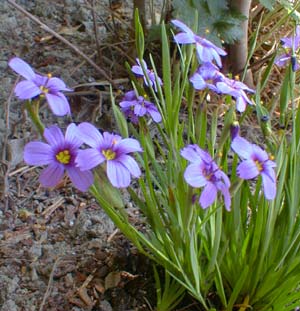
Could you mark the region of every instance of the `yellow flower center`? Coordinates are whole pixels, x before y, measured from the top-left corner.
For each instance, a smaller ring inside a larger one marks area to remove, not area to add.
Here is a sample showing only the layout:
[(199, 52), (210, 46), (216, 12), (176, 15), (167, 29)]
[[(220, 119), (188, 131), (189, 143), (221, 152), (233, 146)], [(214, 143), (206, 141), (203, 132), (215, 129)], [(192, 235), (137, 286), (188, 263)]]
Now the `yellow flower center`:
[(102, 154), (104, 155), (107, 160), (111, 160), (115, 159), (116, 155), (116, 153), (110, 149), (106, 149), (108, 150), (102, 150)]
[(204, 168), (202, 171), (203, 176), (209, 181), (210, 181), (213, 173), (208, 170)]
[(44, 86), (40, 86), (40, 89), (44, 94), (49, 92), (49, 89), (48, 88)]
[(257, 160), (255, 160), (255, 165), (256, 163), (257, 168), (259, 171), (260, 173), (263, 169), (263, 167), (261, 163)]
[(56, 158), (60, 163), (65, 164), (69, 164), (70, 162), (71, 156), (69, 150), (63, 150), (56, 154)]

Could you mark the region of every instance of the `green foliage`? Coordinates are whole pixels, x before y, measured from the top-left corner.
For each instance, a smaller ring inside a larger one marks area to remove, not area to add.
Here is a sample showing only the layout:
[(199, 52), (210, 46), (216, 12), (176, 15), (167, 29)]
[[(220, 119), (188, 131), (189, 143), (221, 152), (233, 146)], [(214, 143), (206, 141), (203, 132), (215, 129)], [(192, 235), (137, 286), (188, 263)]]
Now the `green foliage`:
[[(290, 133), (277, 131), (272, 132), (271, 122), (260, 124), (268, 141), (264, 142), (268, 151), (275, 152), (277, 180), (276, 198), (271, 201), (266, 200), (261, 189), (263, 182), (260, 176), (256, 181), (242, 181), (237, 177), (238, 155), (232, 157), (230, 131), (230, 126), (238, 121), (243, 125), (250, 109), (239, 115), (235, 113), (235, 104), (229, 96), (223, 98), (221, 114), (219, 104), (211, 105), (212, 99), (208, 100), (207, 91), (195, 92), (187, 79), (197, 66), (193, 45), (178, 47), (178, 59), (171, 57), (168, 33), (163, 23), (161, 28), (163, 85), (159, 85), (156, 67), (151, 56), (150, 61), (156, 80), (157, 94), (151, 85), (147, 71), (142, 67), (150, 88), (146, 89), (136, 78), (132, 82), (136, 91), (150, 98), (156, 105), (162, 115), (162, 123), (155, 125), (159, 138), (152, 136), (147, 121), (142, 118), (136, 127), (127, 125), (125, 118), (113, 101), (113, 111), (119, 131), (125, 136), (132, 135), (139, 140), (144, 152), (136, 156), (144, 174), (138, 179), (138, 188), (127, 188), (133, 203), (143, 214), (145, 227), (141, 232), (130, 221), (120, 191), (110, 184), (102, 167), (96, 170), (95, 182), (90, 191), (114, 223), (139, 250), (165, 269), (165, 277), (161, 280), (155, 269), (154, 274), (157, 287), (157, 310), (165, 311), (174, 309), (182, 299), (185, 291), (194, 297), (204, 310), (218, 310), (293, 311), (300, 303), (300, 191), (300, 106), (295, 97), (296, 79), (290, 65), (277, 94), (279, 99), (277, 108), (281, 115), (281, 121), (292, 129)], [(219, 167), (230, 175), (232, 204), (230, 212), (223, 209), (224, 202), (218, 198), (210, 207), (202, 209), (197, 202), (201, 190), (189, 186), (183, 176), (188, 162), (181, 156), (181, 150), (187, 144), (196, 144), (209, 151)], [(263, 105), (261, 93), (266, 87), (274, 62), (274, 56), (268, 65), (260, 70), (255, 99), (258, 121), (263, 115), (272, 118), (272, 111)], [(228, 10), (224, 2), (210, 1), (199, 1), (196, 6), (215, 16)], [(137, 13), (135, 17), (137, 51), (140, 62), (144, 56), (144, 34)], [(254, 52), (258, 37), (258, 30), (253, 37), (250, 54)]]
[[(164, 23), (161, 30), (162, 46), (162, 71), (164, 83), (162, 87), (157, 84), (158, 90), (157, 95), (150, 86), (151, 95), (163, 116), (163, 125), (156, 125), (161, 137), (160, 141), (152, 138), (146, 123), (142, 121), (137, 129), (131, 128), (132, 133), (141, 143), (145, 152), (138, 157), (146, 176), (139, 180), (140, 195), (133, 189), (128, 189), (133, 201), (140, 209), (145, 217), (148, 228), (147, 234), (140, 233), (131, 225), (122, 207), (112, 206), (102, 197), (94, 193), (100, 203), (121, 230), (140, 250), (166, 269), (166, 274), (164, 286), (155, 271), (155, 277), (157, 286), (158, 310), (169, 310), (175, 307), (182, 298), (185, 289), (200, 303), (205, 310), (221, 309), (226, 311), (251, 309), (260, 311), (279, 310), (293, 310), (300, 302), (300, 293), (298, 289), (300, 276), (300, 217), (298, 212), (300, 204), (300, 195), (298, 189), (300, 182), (300, 111), (293, 106), (292, 113), (286, 113), (291, 101), (295, 102), (293, 92), (295, 84), (294, 73), (289, 69), (282, 84), (280, 93), (279, 109), (285, 122), (293, 122), (293, 136), (289, 139), (272, 133), (271, 122), (260, 122), (261, 116), (273, 116), (262, 103), (261, 92), (265, 87), (274, 63), (274, 57), (261, 72), (255, 99), (258, 120), (268, 140), (269, 151), (275, 152), (278, 178), (276, 199), (270, 202), (265, 199), (261, 190), (262, 180), (258, 179), (256, 185), (238, 180), (237, 175), (238, 157), (235, 155), (232, 161), (227, 161), (230, 150), (230, 125), (238, 118), (241, 124), (246, 118), (248, 110), (239, 118), (235, 113), (235, 105), (230, 98), (225, 99), (229, 108), (225, 111), (222, 131), (218, 139), (217, 132), (219, 112), (217, 107), (209, 116), (206, 108), (209, 104), (205, 99), (206, 92), (201, 93), (199, 105), (194, 91), (188, 82), (189, 71), (196, 67), (193, 46), (178, 47), (180, 59), (178, 63), (173, 64), (170, 56), (169, 41)], [(197, 144), (206, 149), (215, 157), (218, 164), (231, 173), (232, 211), (228, 212), (223, 210), (223, 205), (219, 200), (205, 211), (191, 200), (198, 191), (186, 185), (183, 174), (187, 162), (180, 157), (180, 151), (187, 141)], [(180, 111), (184, 98), (187, 112), (186, 120), (180, 121)], [(144, 42), (143, 33), (137, 22), (139, 36), (137, 40)], [(251, 53), (254, 51), (258, 34), (257, 30), (252, 42)], [(210, 12), (216, 12), (220, 7), (211, 3), (209, 7)], [(150, 55), (151, 66), (156, 74), (154, 63)], [(212, 301), (209, 296), (213, 291), (216, 298)], [(120, 118), (115, 105), (116, 119)], [(141, 49), (138, 57), (143, 57)], [(187, 140), (183, 142), (183, 132)], [(137, 84), (136, 89), (143, 87)]]
[(260, 3), (265, 7), (270, 10), (273, 10), (273, 6), (275, 5), (276, 1), (277, 0), (259, 0)]
[[(210, 0), (173, 0), (172, 2), (174, 10), (174, 17), (180, 19), (202, 36), (210, 40), (219, 45), (221, 45), (223, 39), (227, 43), (232, 43), (240, 38), (242, 34), (241, 31), (240, 24), (246, 17), (229, 8), (228, 1)], [(198, 25), (195, 25), (195, 11), (198, 15)]]
[(295, 1), (294, 2), (287, 0), (259, 0), (259, 2), (271, 12), (276, 10), (276, 8), (284, 9), (287, 12), (286, 17), (289, 16), (291, 16), (298, 25), (300, 22), (300, 15), (298, 11), (300, 3)]

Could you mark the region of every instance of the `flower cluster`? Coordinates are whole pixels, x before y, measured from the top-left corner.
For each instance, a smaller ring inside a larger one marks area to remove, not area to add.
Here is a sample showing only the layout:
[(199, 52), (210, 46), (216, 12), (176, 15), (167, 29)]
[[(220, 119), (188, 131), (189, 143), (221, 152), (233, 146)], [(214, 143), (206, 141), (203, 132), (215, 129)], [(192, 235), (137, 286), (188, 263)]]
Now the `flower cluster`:
[(137, 124), (138, 122), (138, 118), (141, 117), (146, 116), (144, 115), (149, 114), (155, 123), (161, 122), (162, 118), (156, 106), (152, 103), (146, 100), (145, 97), (136, 95), (135, 91), (130, 91), (126, 93), (123, 99), (120, 103), (120, 105), (121, 109), (124, 114), (132, 123)]
[(292, 66), (292, 70), (295, 71), (299, 69), (300, 67), (298, 61), (297, 63), (296, 54), (297, 52), (300, 47), (300, 26), (299, 24), (296, 28), (296, 34), (294, 34), (290, 37), (286, 37), (281, 39), (282, 47), (283, 47), (285, 51), (286, 52), (276, 57), (275, 62), (276, 65), (280, 67), (285, 66), (291, 61)]
[(71, 89), (67, 88), (65, 84), (61, 79), (53, 77), (49, 73), (46, 77), (35, 73), (31, 67), (24, 61), (17, 57), (13, 57), (9, 62), (9, 66), (17, 73), (27, 80), (20, 81), (16, 86), (15, 91), (16, 96), (21, 99), (24, 100), (34, 99), (40, 97), (45, 97), (53, 113), (58, 116), (62, 116), (70, 114), (70, 107), (68, 101), (65, 96), (61, 91), (72, 91)]
[[(154, 89), (156, 93), (157, 91), (156, 76), (153, 71), (154, 70), (149, 70), (147, 65), (145, 61), (143, 59), (142, 62), (142, 66), (139, 60), (140, 59), (136, 59), (137, 65), (132, 66), (131, 70), (137, 77), (142, 78), (143, 78), (145, 85), (148, 86), (150, 85)], [(157, 76), (157, 82), (159, 85), (163, 85), (161, 78)], [(147, 76), (146, 77), (144, 73), (144, 72), (145, 69), (145, 72)], [(149, 84), (147, 78), (148, 76), (149, 82)], [(143, 68), (143, 66), (144, 67), (144, 71)]]
[[(127, 92), (126, 92), (120, 104), (121, 109), (124, 115), (134, 124), (138, 124), (139, 118), (149, 114), (155, 123), (161, 122), (162, 118), (160, 113), (155, 105), (147, 99), (147, 95), (142, 96), (138, 95), (136, 90), (132, 90)], [(137, 65), (132, 66), (131, 71), (139, 78), (143, 78), (144, 82), (146, 86), (151, 86), (157, 93), (157, 82), (159, 85), (163, 85), (161, 78), (156, 75), (153, 71), (148, 69), (146, 62), (142, 59), (142, 66), (140, 60), (136, 58)], [(147, 77), (145, 76), (144, 72), (146, 73)]]
[(199, 203), (204, 209), (211, 205), (216, 200), (218, 191), (222, 191), (221, 192), (224, 198), (226, 208), (229, 212), (231, 203), (230, 195), (229, 191), (230, 183), (228, 176), (219, 168), (208, 153), (201, 149), (196, 145), (189, 145), (181, 150), (181, 156), (187, 160), (191, 162), (185, 170), (184, 177), (187, 183), (193, 187), (197, 188), (204, 187), (199, 200)]
[(222, 67), (221, 57), (228, 54), (222, 49), (218, 47), (208, 40), (195, 34), (191, 29), (182, 22), (178, 20), (171, 20), (172, 24), (183, 31), (175, 35), (175, 41), (179, 44), (195, 44), (197, 56), (200, 63), (210, 63), (215, 61), (219, 67)]
[[(45, 129), (43, 135), (46, 142), (37, 141), (28, 143), (25, 147), (24, 154), (24, 159), (27, 164), (47, 166), (40, 175), (40, 183), (46, 187), (54, 187), (63, 178), (65, 171), (77, 189), (85, 192), (93, 183), (93, 169), (100, 165), (105, 165), (108, 179), (114, 187), (121, 188), (128, 187), (131, 181), (131, 177), (139, 178), (142, 174), (138, 164), (130, 154), (143, 151), (138, 141), (132, 138), (123, 139), (118, 135), (106, 132), (102, 133), (90, 123), (84, 122), (77, 126), (73, 123), (68, 126), (64, 135), (59, 127), (55, 125)], [(218, 94), (227, 94), (235, 98), (237, 110), (243, 112), (251, 102), (245, 92), (255, 92), (242, 82), (230, 79), (221, 73), (219, 68), (222, 67), (221, 56), (225, 56), (226, 52), (206, 39), (194, 34), (191, 29), (177, 19), (171, 22), (182, 31), (175, 35), (175, 41), (180, 44), (195, 44), (200, 66), (192, 76), (190, 80), (196, 90), (202, 90), (206, 88)], [(214, 203), (217, 198), (219, 191), (223, 197), (225, 208), (229, 211), (231, 206), (230, 187), (230, 180), (208, 153), (195, 144), (187, 146), (180, 151), (181, 156), (190, 162), (184, 171), (184, 179), (190, 186), (203, 189), (199, 198), (199, 205), (205, 209)], [(17, 57), (10, 60), (9, 65), (13, 70), (26, 79), (18, 83), (15, 89), (15, 95), (21, 99), (35, 99), (45, 97), (53, 113), (59, 116), (70, 114), (70, 107), (66, 98), (62, 91), (70, 91), (61, 79), (36, 74), (28, 64)], [(274, 169), (276, 165), (268, 156), (266, 152), (256, 145), (250, 143), (240, 136), (236, 127), (232, 133), (231, 149), (243, 160), (237, 167), (237, 175), (243, 179), (251, 179), (261, 175), (265, 197), (269, 200), (274, 199), (276, 192), (276, 175)], [(157, 107), (148, 100), (147, 96), (140, 96), (137, 90), (132, 90), (127, 92), (120, 103), (120, 107), (125, 116), (133, 123), (138, 123), (140, 117), (148, 115), (157, 123), (162, 121), (162, 117)], [(137, 65), (132, 66), (132, 71), (137, 77), (142, 78), (146, 86), (151, 87), (157, 92), (158, 86), (163, 85), (162, 81), (153, 71), (149, 70), (145, 61), (136, 59)], [(286, 48), (292, 44), (298, 48), (300, 40), (287, 38), (283, 41)]]
[(240, 178), (248, 180), (248, 179), (252, 179), (260, 175), (262, 177), (263, 187), (264, 192), (265, 196), (268, 200), (274, 200), (276, 193), (276, 175), (274, 169), (276, 167), (276, 163), (270, 159), (267, 153), (258, 146), (250, 143), (245, 139), (238, 135), (232, 140), (231, 147), (235, 153), (236, 153), (244, 160), (237, 166), (237, 173)]
[[(24, 161), (30, 165), (47, 165), (40, 175), (39, 179), (42, 185), (46, 187), (53, 187), (57, 185), (63, 177), (65, 170), (76, 188), (82, 191), (86, 191), (93, 184), (93, 174), (91, 170), (100, 164), (106, 161), (108, 179), (114, 186), (120, 188), (129, 186), (131, 180), (131, 176), (138, 177), (142, 174), (137, 163), (129, 154), (136, 151), (141, 152), (142, 150), (138, 141), (131, 138), (123, 139), (119, 136), (104, 131), (103, 135), (92, 125), (86, 122), (77, 126), (73, 123), (68, 126), (64, 137), (59, 127), (55, 125), (45, 129), (43, 135), (47, 143), (38, 141), (30, 142), (25, 146), (24, 153)], [(16, 96), (21, 99), (34, 99), (37, 97), (45, 96), (52, 111), (55, 115), (62, 116), (70, 113), (70, 107), (68, 101), (61, 91), (70, 91), (60, 79), (49, 76), (43, 76), (36, 74), (28, 64), (19, 58), (15, 57), (10, 60), (9, 65), (12, 69), (26, 79), (18, 83), (15, 89)], [(134, 108), (133, 111), (139, 116), (149, 113), (156, 122), (160, 121), (161, 117), (155, 106), (149, 102), (143, 101), (139, 98), (135, 98)], [(84, 143), (92, 148), (81, 150), (79, 149)]]
[[(226, 210), (230, 211), (231, 200), (229, 191), (230, 185), (230, 181), (228, 177), (218, 166), (208, 153), (197, 146), (199, 145), (189, 145), (181, 150), (181, 156), (190, 162), (184, 173), (185, 180), (191, 187), (198, 188), (204, 187), (199, 199), (199, 204), (204, 210), (215, 202), (219, 190), (223, 196)], [(276, 163), (270, 159), (267, 153), (258, 146), (250, 143), (245, 139), (237, 135), (236, 135), (232, 141), (231, 146), (232, 150), (240, 156), (244, 160), (237, 166), (237, 173), (240, 178), (245, 180), (252, 179), (260, 175), (262, 177), (264, 194), (267, 200), (274, 200), (276, 193), (276, 175), (274, 169), (276, 167)]]
[[(44, 137), (47, 143), (37, 141), (35, 142), (30, 142), (25, 146), (24, 157), (25, 162), (30, 165), (49, 165), (42, 172), (40, 176), (40, 181), (43, 186), (48, 187), (53, 187), (59, 183), (66, 171), (76, 188), (82, 191), (86, 191), (93, 184), (93, 175), (91, 170), (106, 161), (107, 169), (107, 176), (112, 185), (118, 188), (129, 187), (131, 176), (138, 177), (142, 174), (137, 163), (129, 154), (137, 151), (141, 152), (142, 150), (138, 141), (131, 138), (122, 139), (120, 136), (104, 132), (103, 135), (90, 123), (84, 122), (77, 126), (73, 123), (68, 126), (64, 137), (60, 129), (56, 126), (52, 126), (44, 130)], [(84, 142), (92, 148), (86, 149), (79, 149)]]
[[(212, 43), (208, 40), (193, 33), (193, 31), (183, 23), (177, 20), (173, 20), (172, 24), (180, 29), (182, 32), (175, 35), (174, 40), (179, 44), (195, 44), (197, 55), (200, 65), (196, 72), (191, 76), (190, 81), (196, 90), (202, 90), (207, 88), (219, 94), (225, 94), (230, 95), (236, 99), (236, 109), (240, 112), (244, 112), (246, 108), (247, 104), (252, 104), (251, 100), (247, 97), (246, 92), (254, 93), (254, 91), (241, 82), (229, 78), (222, 74), (218, 69), (222, 67), (221, 56), (226, 56), (226, 52)], [(216, 62), (217, 66), (213, 63)]]

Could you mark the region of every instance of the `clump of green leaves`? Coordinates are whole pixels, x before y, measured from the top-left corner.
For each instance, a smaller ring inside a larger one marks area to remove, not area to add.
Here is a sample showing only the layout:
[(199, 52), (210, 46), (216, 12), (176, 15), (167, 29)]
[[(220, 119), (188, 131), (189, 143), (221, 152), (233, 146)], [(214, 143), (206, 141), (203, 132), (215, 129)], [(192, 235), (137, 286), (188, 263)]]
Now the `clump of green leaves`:
[[(226, 0), (221, 1), (215, 0), (173, 0), (172, 4), (175, 12), (174, 16), (180, 20), (184, 20), (186, 24), (192, 28), (198, 27), (198, 34), (203, 36), (221, 46), (221, 39), (228, 43), (232, 43), (240, 38), (242, 34), (240, 26), (241, 23), (246, 17), (231, 8), (230, 8)], [(197, 11), (198, 17), (198, 25), (195, 25), (195, 11)], [(185, 10), (182, 10), (183, 6)]]

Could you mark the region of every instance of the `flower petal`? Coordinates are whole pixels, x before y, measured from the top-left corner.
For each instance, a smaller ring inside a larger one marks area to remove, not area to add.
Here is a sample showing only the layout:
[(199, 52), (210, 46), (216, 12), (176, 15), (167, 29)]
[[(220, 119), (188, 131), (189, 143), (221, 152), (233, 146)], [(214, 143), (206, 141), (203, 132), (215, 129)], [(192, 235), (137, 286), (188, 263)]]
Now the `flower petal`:
[(78, 152), (77, 156), (75, 160), (76, 166), (80, 168), (81, 171), (84, 171), (89, 170), (97, 166), (105, 161), (105, 157), (97, 150), (93, 148), (89, 148), (89, 149), (82, 150), (78, 150)]
[(229, 187), (228, 187), (224, 184), (220, 182), (217, 187), (221, 192), (224, 198), (224, 202), (226, 210), (229, 211), (230, 211), (231, 202), (231, 198), (229, 190)]
[(175, 42), (177, 42), (179, 44), (192, 44), (196, 42), (194, 38), (194, 36), (193, 34), (185, 33), (182, 32), (177, 34), (174, 37)]
[(186, 25), (182, 22), (178, 20), (174, 19), (176, 20), (171, 20), (171, 23), (175, 26), (179, 28), (181, 30), (192, 35), (194, 35), (193, 31)]
[(40, 75), (41, 74), (36, 74), (34, 79), (33, 81), (38, 87), (42, 86), (45, 87), (47, 82), (50, 79), (46, 76)]
[(107, 161), (107, 174), (108, 178), (114, 187), (121, 188), (125, 188), (129, 186), (130, 184), (131, 179), (130, 177), (130, 173), (126, 167), (121, 163), (117, 161), (111, 160), (112, 161)]
[(242, 96), (240, 96), (236, 98), (236, 107), (237, 111), (241, 113), (245, 111), (247, 105), (246, 102)]
[(35, 74), (33, 70), (28, 63), (17, 57), (15, 57), (11, 59), (8, 64), (14, 71), (23, 77), (28, 80), (32, 80), (35, 78)]
[(262, 173), (262, 178), (263, 184), (264, 194), (267, 200), (272, 200), (275, 198), (276, 194), (276, 183), (274, 179), (270, 178), (270, 176), (264, 173)]
[(277, 66), (282, 67), (286, 65), (287, 65), (287, 64), (291, 59), (291, 55), (287, 53), (288, 54), (283, 54), (275, 58), (275, 62), (274, 62)]
[(190, 81), (193, 85), (193, 87), (197, 90), (201, 90), (205, 89), (207, 85), (206, 84), (206, 83), (203, 78), (200, 74), (196, 72), (190, 79)]
[(266, 151), (259, 147), (258, 145), (254, 144), (252, 145), (253, 153), (254, 154), (256, 159), (260, 162), (264, 162), (269, 160), (269, 157)]
[(133, 101), (123, 101), (119, 103), (120, 107), (124, 109), (126, 108), (130, 108), (131, 106), (135, 106), (138, 102), (135, 100), (131, 100)]
[(139, 76), (144, 76), (144, 73), (141, 67), (137, 65), (133, 65), (131, 69), (133, 73)]
[(146, 61), (142, 59), (142, 62), (140, 62), (140, 61), (137, 57), (136, 60), (137, 64), (142, 68), (143, 66), (145, 70), (148, 71), (148, 67)]
[(253, 160), (246, 160), (244, 161), (238, 165), (237, 170), (238, 176), (243, 179), (250, 179), (254, 178), (260, 174), (260, 172), (256, 164)]
[(157, 108), (152, 105), (153, 106), (148, 107), (147, 110), (151, 117), (152, 117), (153, 121), (157, 123), (161, 122), (162, 118), (160, 113)]
[[(252, 89), (247, 86), (247, 85), (240, 81), (233, 80), (234, 82), (233, 84), (236, 89), (240, 89), (248, 92), (255, 93), (255, 90)], [(243, 94), (247, 95), (245, 93), (245, 92), (240, 93)]]
[(45, 128), (43, 135), (47, 142), (53, 147), (63, 147), (65, 143), (65, 139), (63, 134), (61, 130), (58, 126), (54, 125), (47, 128)]
[(199, 40), (204, 47), (207, 48), (215, 50), (218, 54), (224, 56), (228, 54), (221, 48), (220, 48), (210, 41), (206, 39), (199, 36), (196, 36), (201, 39)]
[(58, 92), (56, 94), (46, 93), (45, 95), (48, 103), (54, 115), (61, 116), (69, 115), (71, 114), (70, 109), (70, 107), (67, 98), (62, 93)]
[(210, 49), (198, 43), (196, 45), (196, 50), (199, 62), (211, 62), (213, 59), (211, 52), (210, 54)]
[(119, 153), (125, 153), (138, 152), (142, 152), (143, 150), (140, 145), (139, 141), (135, 139), (131, 138), (127, 138), (120, 140), (116, 145), (116, 149), (118, 152)]
[(42, 92), (40, 89), (34, 82), (30, 81), (20, 81), (16, 86), (14, 91), (16, 96), (21, 99), (31, 99), (41, 94)]
[(245, 139), (239, 136), (235, 137), (231, 144), (231, 147), (235, 153), (236, 153), (241, 157), (245, 159), (246, 159), (250, 158), (253, 154), (253, 145)]
[(222, 171), (219, 168), (219, 170), (215, 172), (215, 174), (219, 180), (220, 179), (223, 180), (224, 183), (227, 188), (231, 187), (230, 186), (230, 180), (226, 174)]
[[(183, 148), (180, 152), (181, 156), (185, 158), (187, 160), (193, 163), (202, 163), (204, 158), (206, 161), (206, 159), (211, 160), (210, 156), (204, 151), (201, 149), (200, 149), (198, 145), (194, 144), (193, 145), (189, 145)], [(206, 157), (209, 156), (209, 159)]]
[(197, 188), (202, 187), (206, 185), (208, 181), (202, 173), (202, 166), (200, 163), (197, 163), (193, 164), (189, 164), (184, 173), (184, 177), (186, 182), (193, 187)]
[(141, 171), (137, 163), (131, 156), (123, 154), (115, 161), (117, 161), (121, 163), (126, 167), (131, 174), (132, 175), (137, 178), (140, 177), (141, 173)]
[(29, 142), (29, 143), (25, 145), (24, 152), (24, 160), (27, 164), (32, 165), (46, 165), (52, 163), (54, 160), (54, 154), (50, 145), (47, 144), (42, 142)]
[(211, 56), (216, 62), (219, 67), (222, 68), (222, 63), (221, 58), (217, 51), (215, 49), (211, 48), (210, 50)]
[(54, 77), (52, 78), (51, 78), (47, 81), (46, 86), (48, 88), (52, 91), (50, 92), (55, 92), (55, 93), (59, 91), (72, 91), (72, 89), (67, 88), (66, 85), (63, 80), (62, 80), (58, 78)]
[(202, 208), (205, 209), (211, 205), (212, 205), (216, 198), (217, 194), (217, 189), (215, 185), (213, 183), (209, 182), (208, 182), (202, 192), (200, 198), (199, 202)]
[(147, 111), (145, 107), (146, 106), (140, 105), (142, 104), (138, 104), (134, 106), (134, 114), (140, 117), (141, 117), (145, 115)]
[(111, 149), (114, 151), (118, 150), (117, 149), (117, 144), (122, 140), (121, 136), (120, 136), (116, 134), (107, 132), (103, 132), (103, 141), (100, 148), (102, 150)]
[(41, 172), (39, 180), (44, 187), (53, 187), (58, 184), (61, 179), (63, 178), (64, 172), (64, 165), (54, 162), (53, 162)]
[(123, 101), (132, 101), (137, 99), (136, 94), (134, 90), (126, 92), (123, 98)]
[(98, 148), (102, 145), (103, 141), (103, 137), (96, 127), (91, 124), (87, 122), (84, 122), (78, 125), (80, 139), (81, 138), (84, 142), (85, 143), (93, 148)]
[(225, 82), (221, 81), (222, 82), (218, 82), (217, 81), (216, 86), (219, 91), (220, 92), (224, 94), (226, 94), (236, 97), (240, 96), (240, 93), (236, 90), (230, 86)]
[(71, 144), (72, 147), (78, 149), (83, 143), (83, 142), (80, 138), (78, 134), (79, 131), (77, 127), (74, 123), (72, 123), (67, 127), (65, 135), (65, 141)]
[(92, 172), (88, 170), (84, 171), (81, 171), (80, 169), (73, 166), (69, 166), (71, 167), (67, 167), (66, 169), (71, 180), (75, 187), (81, 191), (87, 191), (89, 187), (93, 184), (93, 176)]

